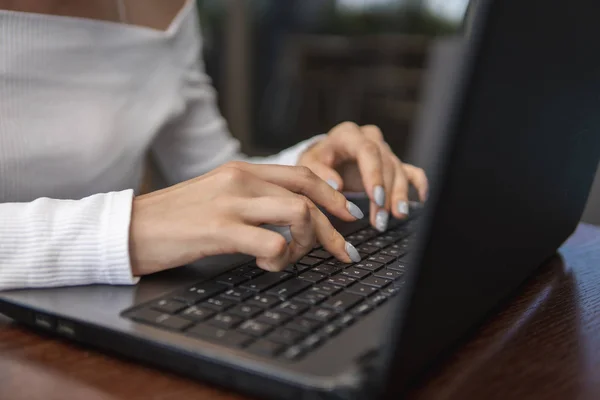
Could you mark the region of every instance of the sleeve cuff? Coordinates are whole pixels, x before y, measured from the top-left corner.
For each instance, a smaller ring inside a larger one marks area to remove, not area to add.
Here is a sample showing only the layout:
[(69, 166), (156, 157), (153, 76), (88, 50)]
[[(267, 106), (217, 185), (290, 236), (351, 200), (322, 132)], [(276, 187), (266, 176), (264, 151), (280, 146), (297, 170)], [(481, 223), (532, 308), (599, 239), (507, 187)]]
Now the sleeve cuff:
[(101, 269), (102, 275), (99, 280), (108, 284), (117, 285), (130, 285), (138, 283), (141, 278), (132, 276), (129, 249), (129, 235), (133, 197), (133, 190), (124, 190), (126, 191), (108, 193), (107, 205), (108, 205), (102, 220), (105, 252), (104, 250), (104, 267)]

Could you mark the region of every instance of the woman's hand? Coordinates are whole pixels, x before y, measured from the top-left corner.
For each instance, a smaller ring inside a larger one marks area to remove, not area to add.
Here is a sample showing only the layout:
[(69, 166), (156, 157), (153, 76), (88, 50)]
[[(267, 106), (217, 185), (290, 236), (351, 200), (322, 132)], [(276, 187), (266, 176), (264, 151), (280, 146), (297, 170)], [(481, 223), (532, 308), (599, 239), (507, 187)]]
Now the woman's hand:
[[(130, 234), (130, 255), (133, 275), (139, 276), (186, 264), (207, 256), (220, 254), (243, 253), (257, 257), (257, 266), (270, 271), (277, 271), (296, 261), (311, 250), (317, 241), (334, 256), (343, 262), (360, 261), (360, 257), (356, 249), (335, 230), (327, 218), (315, 205), (316, 202), (334, 215), (346, 221), (352, 221), (364, 217), (359, 208), (307, 168), (270, 165), (256, 165), (239, 162), (231, 162), (197, 178), (166, 189), (134, 198)], [(282, 235), (259, 227), (263, 224), (290, 226), (292, 241), (288, 244)]]
[(408, 189), (411, 184), (417, 189), (421, 201), (426, 201), (428, 190), (428, 181), (423, 170), (412, 165), (403, 163), (394, 155), (379, 129), (374, 125), (360, 126), (350, 122), (345, 122), (333, 128), (325, 139), (316, 144), (303, 153), (299, 160), (299, 165), (306, 166), (336, 189), (350, 192), (366, 191), (371, 201), (370, 212), (372, 226), (381, 231), (386, 230), (390, 210), (397, 219), (405, 218), (409, 213)]

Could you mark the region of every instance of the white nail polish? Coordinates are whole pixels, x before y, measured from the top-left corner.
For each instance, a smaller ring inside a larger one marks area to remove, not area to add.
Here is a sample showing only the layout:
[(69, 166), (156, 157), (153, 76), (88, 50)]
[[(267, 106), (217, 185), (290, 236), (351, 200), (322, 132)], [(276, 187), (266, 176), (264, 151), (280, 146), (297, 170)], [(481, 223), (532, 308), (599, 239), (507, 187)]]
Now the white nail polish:
[(338, 184), (335, 180), (331, 179), (330, 179), (326, 181), (334, 190), (338, 190), (339, 189), (339, 185)]
[(385, 192), (383, 187), (378, 185), (379, 186), (375, 186), (374, 191), (374, 198), (375, 202), (379, 207), (383, 207), (385, 204)]
[(407, 216), (409, 215), (409, 206), (408, 202), (404, 201), (399, 201), (397, 205), (397, 209), (400, 214), (403, 214)]
[(355, 204), (349, 201), (347, 201), (346, 205), (347, 209), (354, 218), (358, 219), (362, 219), (364, 216), (364, 214), (359, 207)]
[(347, 242), (345, 244), (345, 249), (351, 260), (356, 263), (361, 261), (361, 259), (360, 255), (357, 250), (351, 243)]
[(387, 228), (389, 216), (388, 212), (384, 210), (381, 210), (377, 212), (375, 220), (375, 228), (381, 232), (384, 232)]

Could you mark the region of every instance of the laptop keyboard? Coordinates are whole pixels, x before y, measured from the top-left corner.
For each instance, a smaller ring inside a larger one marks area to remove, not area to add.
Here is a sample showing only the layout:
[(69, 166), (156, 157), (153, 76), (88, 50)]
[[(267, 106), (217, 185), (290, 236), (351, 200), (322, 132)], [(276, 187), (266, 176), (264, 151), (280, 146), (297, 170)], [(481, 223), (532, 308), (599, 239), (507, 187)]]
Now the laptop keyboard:
[(325, 250), (318, 247), (293, 265), (280, 272), (265, 272), (252, 263), (245, 264), (213, 278), (172, 293), (124, 312), (124, 316), (135, 321), (225, 345), (244, 349), (256, 355), (292, 361), (299, 359), (384, 303), (398, 292), (405, 282), (406, 260), (416, 221), (412, 217), (408, 222), (390, 221), (390, 228), (383, 234), (370, 227), (359, 229), (345, 238), (359, 250), (362, 260), (357, 263), (347, 264), (337, 260)]

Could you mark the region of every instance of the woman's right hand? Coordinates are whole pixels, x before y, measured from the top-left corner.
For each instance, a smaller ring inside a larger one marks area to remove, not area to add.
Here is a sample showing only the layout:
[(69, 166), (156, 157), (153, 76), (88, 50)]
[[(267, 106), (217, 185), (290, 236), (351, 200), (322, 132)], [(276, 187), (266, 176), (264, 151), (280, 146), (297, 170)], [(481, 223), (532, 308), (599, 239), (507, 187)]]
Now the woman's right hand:
[[(241, 253), (256, 257), (258, 266), (269, 271), (279, 271), (309, 252), (317, 241), (329, 252), (343, 262), (361, 261), (357, 250), (335, 230), (326, 216), (316, 207), (315, 202), (332, 214), (345, 221), (353, 221), (363, 216), (359, 208), (305, 167), (251, 164), (240, 162), (231, 162), (199, 177), (168, 188), (134, 198), (130, 234), (130, 256), (133, 275), (140, 276), (183, 265), (211, 255)], [(259, 227), (263, 224), (290, 226), (292, 239), (289, 244), (281, 234)]]

